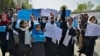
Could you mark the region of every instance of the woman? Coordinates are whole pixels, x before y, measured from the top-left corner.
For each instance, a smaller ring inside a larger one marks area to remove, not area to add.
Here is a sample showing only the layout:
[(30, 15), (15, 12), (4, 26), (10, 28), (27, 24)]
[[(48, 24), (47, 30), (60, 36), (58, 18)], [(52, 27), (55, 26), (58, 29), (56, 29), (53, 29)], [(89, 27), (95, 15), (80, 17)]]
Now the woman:
[(32, 56), (45, 56), (45, 50), (44, 45), (45, 37), (42, 31), (41, 32), (41, 28), (40, 24), (36, 24), (38, 25), (35, 25), (35, 27), (33, 31), (32, 32), (32, 39), (33, 37), (32, 46)]
[(29, 25), (28, 21), (21, 20), (20, 25), (19, 23), (20, 27), (18, 28), (16, 28), (17, 19), (15, 18), (14, 17), (13, 29), (18, 32), (19, 38), (19, 43), (18, 48), (19, 56), (25, 56), (23, 55), (28, 56), (30, 56), (30, 53), (31, 49), (30, 51), (31, 45), (31, 39), (32, 41), (31, 36), (31, 32), (34, 27), (33, 19), (31, 19), (31, 27), (29, 27)]
[[(45, 48), (46, 52), (46, 56), (57, 56), (58, 43), (57, 39), (55, 39), (55, 38), (51, 36), (51, 37), (47, 35), (46, 37)], [(51, 18), (50, 22), (46, 24), (46, 28), (45, 26), (46, 31), (51, 31), (47, 29), (47, 26), (50, 25), (49, 27), (51, 28), (56, 26), (55, 20), (54, 19), (56, 18), (52, 17)], [(53, 31), (52, 33), (54, 33)]]
[[(7, 45), (8, 47), (7, 42), (6, 35), (6, 31), (2, 31), (4, 32), (0, 32), (0, 36), (1, 44), (1, 48), (2, 56), (5, 56), (5, 54), (7, 51)], [(0, 26), (6, 26), (10, 21), (8, 19), (7, 15), (4, 13), (1, 14), (1, 20), (0, 18), (1, 22), (0, 20)]]
[(0, 16), (0, 25), (7, 25), (10, 21), (5, 13), (2, 13)]
[[(81, 56), (81, 53), (83, 53), (87, 56), (93, 56), (94, 49), (95, 43), (96, 38), (97, 40), (97, 36), (85, 36), (86, 28), (87, 30), (87, 25), (90, 24), (91, 25), (96, 23), (96, 19), (95, 16), (91, 16), (88, 20), (88, 23), (84, 25), (83, 30), (82, 28), (83, 39), (83, 43), (82, 47), (79, 51), (80, 54), (78, 55)], [(91, 32), (91, 31), (90, 30), (90, 32)]]
[[(72, 26), (73, 19), (71, 18), (70, 17), (67, 21), (67, 24), (65, 25), (66, 29), (65, 29), (64, 29), (62, 33), (63, 35), (62, 34), (63, 38), (62, 36), (63, 40), (61, 39), (59, 46), (59, 48), (58, 52), (59, 56), (73, 56), (74, 54), (74, 42), (76, 34), (76, 32), (74, 28)], [(64, 30), (66, 31), (65, 33)]]
[(46, 18), (42, 18), (42, 21), (40, 22), (42, 31), (44, 30), (46, 23), (47, 23)]

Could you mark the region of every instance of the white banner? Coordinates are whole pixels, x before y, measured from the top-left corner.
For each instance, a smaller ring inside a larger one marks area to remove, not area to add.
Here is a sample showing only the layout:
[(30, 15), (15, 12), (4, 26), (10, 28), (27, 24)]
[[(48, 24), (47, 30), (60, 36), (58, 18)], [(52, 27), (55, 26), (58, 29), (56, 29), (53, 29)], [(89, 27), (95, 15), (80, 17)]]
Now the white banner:
[(100, 25), (94, 24), (88, 24), (86, 29), (85, 36), (100, 36)]
[(46, 16), (50, 17), (51, 12), (54, 16), (57, 16), (57, 12), (58, 14), (57, 10), (49, 9), (42, 9), (41, 12), (41, 16)]
[(55, 25), (54, 25), (47, 23), (45, 29), (46, 29), (46, 33), (45, 31), (44, 35), (53, 39), (60, 40), (62, 35), (62, 29), (61, 29)]

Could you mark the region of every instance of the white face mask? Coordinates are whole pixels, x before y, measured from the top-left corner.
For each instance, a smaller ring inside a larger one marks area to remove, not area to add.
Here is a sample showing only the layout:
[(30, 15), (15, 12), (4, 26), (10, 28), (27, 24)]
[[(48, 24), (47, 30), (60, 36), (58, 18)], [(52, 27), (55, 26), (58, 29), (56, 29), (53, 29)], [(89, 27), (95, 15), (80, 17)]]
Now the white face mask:
[(46, 23), (46, 20), (42, 20), (42, 23)]

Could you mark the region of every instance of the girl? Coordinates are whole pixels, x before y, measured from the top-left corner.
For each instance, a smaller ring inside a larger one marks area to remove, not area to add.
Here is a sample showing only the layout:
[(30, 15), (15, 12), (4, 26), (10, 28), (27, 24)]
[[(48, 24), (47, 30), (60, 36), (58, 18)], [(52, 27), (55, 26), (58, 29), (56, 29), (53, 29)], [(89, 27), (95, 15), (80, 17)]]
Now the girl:
[(38, 25), (35, 25), (35, 27), (33, 31), (32, 32), (33, 43), (32, 44), (32, 56), (45, 56), (45, 50), (44, 45), (45, 35), (44, 37), (42, 30), (41, 32), (41, 28), (40, 24), (36, 24)]
[[(5, 56), (5, 54), (7, 51), (7, 45), (8, 47), (7, 42), (6, 35), (6, 31), (2, 31), (4, 32), (0, 32), (0, 36), (1, 44), (1, 48), (2, 56)], [(1, 14), (1, 20), (0, 18), (1, 22), (0, 20), (0, 26), (6, 26), (10, 21), (8, 19), (7, 15), (4, 13)]]
[(72, 18), (68, 18), (67, 23), (65, 26), (66, 27), (63, 31), (62, 34), (62, 38), (60, 42), (58, 52), (59, 56), (73, 56), (74, 54), (74, 42), (76, 34), (76, 32), (74, 28), (72, 26), (73, 19)]
[(19, 36), (19, 49), (18, 47), (19, 51), (19, 56), (25, 56), (23, 55), (30, 56), (30, 52), (31, 42), (31, 34), (30, 33), (34, 26), (33, 20), (31, 18), (31, 27), (29, 27), (29, 25), (27, 21), (23, 21), (23, 19), (20, 23), (20, 27), (18, 28), (15, 27), (17, 22), (16, 23), (16, 19), (15, 17), (13, 25), (13, 29), (18, 32)]

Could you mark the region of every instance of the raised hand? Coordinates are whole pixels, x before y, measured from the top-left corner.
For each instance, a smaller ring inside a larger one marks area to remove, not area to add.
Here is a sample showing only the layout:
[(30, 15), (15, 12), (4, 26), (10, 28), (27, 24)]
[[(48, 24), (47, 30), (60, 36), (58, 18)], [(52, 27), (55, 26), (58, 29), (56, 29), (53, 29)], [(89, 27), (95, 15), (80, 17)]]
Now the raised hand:
[(8, 29), (11, 29), (12, 27), (12, 25), (8, 25)]
[(31, 17), (31, 19), (29, 20), (34, 21), (35, 19), (35, 18), (32, 14)]
[(13, 20), (16, 21), (17, 21), (17, 14), (14, 14), (13, 16)]

